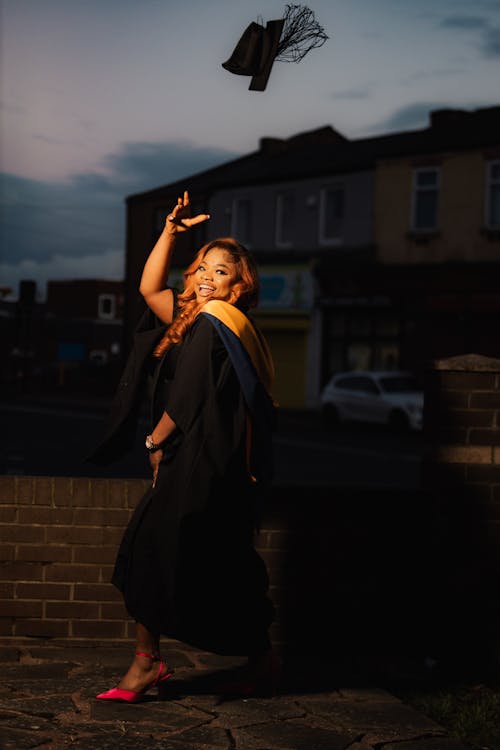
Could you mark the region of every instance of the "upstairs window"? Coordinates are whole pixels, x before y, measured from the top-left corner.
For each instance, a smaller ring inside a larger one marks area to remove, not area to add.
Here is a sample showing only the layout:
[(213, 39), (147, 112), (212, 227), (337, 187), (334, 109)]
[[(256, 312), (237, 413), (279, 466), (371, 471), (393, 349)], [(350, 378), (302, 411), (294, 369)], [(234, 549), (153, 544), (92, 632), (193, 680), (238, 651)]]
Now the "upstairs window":
[(100, 294), (98, 297), (98, 319), (114, 319), (116, 312), (116, 299), (114, 294)]
[(486, 224), (487, 228), (496, 230), (500, 229), (500, 161), (492, 161), (487, 164), (487, 189), (486, 212)]
[(275, 242), (277, 248), (290, 248), (293, 244), (295, 216), (295, 202), (293, 192), (289, 191), (285, 191), (277, 194), (276, 199), (276, 219)]
[(252, 200), (244, 198), (238, 198), (233, 201), (231, 233), (238, 241), (245, 245), (250, 245), (252, 241), (252, 225), (253, 219)]
[(436, 166), (414, 169), (413, 178), (412, 223), (412, 230), (418, 232), (429, 232), (437, 230), (438, 226), (438, 204), (439, 192), (440, 170)]
[(319, 239), (320, 245), (333, 245), (342, 243), (342, 233), (345, 205), (345, 199), (344, 188), (341, 186), (332, 186), (321, 190), (319, 220)]

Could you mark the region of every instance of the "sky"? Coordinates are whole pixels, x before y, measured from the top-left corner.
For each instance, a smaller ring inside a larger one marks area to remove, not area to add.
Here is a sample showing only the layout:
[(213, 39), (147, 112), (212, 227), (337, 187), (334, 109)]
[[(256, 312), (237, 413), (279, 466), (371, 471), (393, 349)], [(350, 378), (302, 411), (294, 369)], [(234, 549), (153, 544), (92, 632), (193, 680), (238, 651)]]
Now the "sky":
[(312, 0), (309, 6), (329, 37), (323, 47), (311, 51), (299, 64), (275, 62), (265, 93), (248, 91), (249, 78), (230, 74), (220, 66), (231, 54), (243, 30), (252, 21), (264, 22), (282, 17), (286, 3), (276, 0), (192, 0), (188, 3), (169, 0), (0, 0), (0, 286), (9, 286), (16, 297), (20, 279), (35, 279), (42, 299), (47, 279), (76, 278), (124, 278), (125, 197), (187, 177), (211, 167), (257, 149), (261, 136), (286, 137), (329, 124), (351, 139), (427, 126), (429, 110), (445, 107), (472, 108), (500, 104), (500, 0)]

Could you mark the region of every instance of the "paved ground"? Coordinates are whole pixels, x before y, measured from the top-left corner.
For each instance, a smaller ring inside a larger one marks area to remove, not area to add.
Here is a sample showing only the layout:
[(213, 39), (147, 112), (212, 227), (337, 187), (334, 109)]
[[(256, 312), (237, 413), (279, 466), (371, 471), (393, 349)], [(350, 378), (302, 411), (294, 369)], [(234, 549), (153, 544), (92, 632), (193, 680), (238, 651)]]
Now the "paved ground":
[(215, 687), (223, 672), (233, 669), (241, 662), (200, 652), (175, 642), (168, 644), (169, 663), (175, 670), (168, 697), (161, 701), (153, 694), (140, 704), (131, 705), (102, 703), (94, 700), (95, 693), (113, 686), (128, 662), (129, 652), (123, 648), (62, 647), (38, 641), (17, 646), (0, 645), (1, 674), (0, 691), (0, 750), (23, 750), (33, 748), (50, 750), (270, 750), (465, 750), (463, 745), (449, 738), (443, 729), (380, 688), (349, 687), (319, 692), (295, 688), (285, 680), (277, 697), (222, 700)]

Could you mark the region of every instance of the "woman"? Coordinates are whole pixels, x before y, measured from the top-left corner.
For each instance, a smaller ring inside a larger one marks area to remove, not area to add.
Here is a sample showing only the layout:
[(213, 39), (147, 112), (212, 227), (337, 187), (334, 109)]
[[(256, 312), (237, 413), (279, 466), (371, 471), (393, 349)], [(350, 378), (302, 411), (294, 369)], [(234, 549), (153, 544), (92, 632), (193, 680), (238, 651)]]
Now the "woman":
[[(152, 686), (162, 687), (170, 676), (167, 664), (160, 659), (159, 635), (163, 634), (218, 653), (247, 655), (255, 680), (249, 682), (249, 691), (275, 664), (268, 635), (273, 609), (266, 593), (268, 584), (265, 566), (252, 545), (262, 490), (270, 480), (270, 432), (273, 407), (269, 394), (273, 373), (272, 362), (265, 342), (243, 311), (257, 303), (258, 279), (255, 266), (247, 251), (232, 238), (215, 240), (202, 247), (184, 275), (185, 289), (181, 295), (166, 286), (176, 235), (210, 218), (204, 213), (190, 219), (187, 191), (176, 205), (144, 267), (140, 289), (149, 309), (149, 324), (143, 321), (139, 330), (141, 354), (133, 350), (119, 392), (111, 430), (97, 459), (110, 458), (128, 442), (122, 438), (133, 411), (134, 398), (123, 398), (122, 391), (146, 369), (149, 373), (154, 427), (145, 440), (153, 475), (152, 487), (138, 505), (123, 538), (111, 582), (122, 592), (128, 612), (137, 622), (136, 652), (129, 669), (117, 686), (96, 698), (137, 703)], [(146, 356), (144, 341), (153, 346), (152, 356)]]

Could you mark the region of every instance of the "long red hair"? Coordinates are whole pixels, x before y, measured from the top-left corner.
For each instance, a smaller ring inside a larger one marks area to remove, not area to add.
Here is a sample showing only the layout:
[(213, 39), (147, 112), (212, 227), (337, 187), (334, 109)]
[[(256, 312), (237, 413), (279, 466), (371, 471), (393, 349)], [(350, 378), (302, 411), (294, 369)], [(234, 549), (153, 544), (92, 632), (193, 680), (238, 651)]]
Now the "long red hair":
[(182, 341), (204, 303), (199, 303), (196, 298), (194, 275), (202, 261), (210, 250), (217, 248), (226, 251), (235, 267), (236, 274), (232, 289), (236, 299), (234, 303), (238, 308), (245, 310), (257, 305), (259, 294), (259, 281), (256, 263), (247, 249), (232, 237), (214, 239), (203, 246), (199, 251), (190, 265), (183, 274), (184, 282), (184, 291), (178, 295), (177, 302), (178, 311), (176, 316), (163, 337), (157, 345), (153, 354), (158, 357), (162, 356), (169, 347)]

